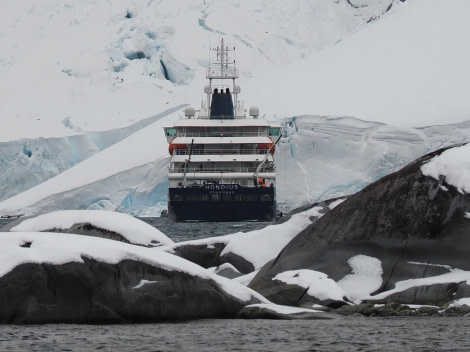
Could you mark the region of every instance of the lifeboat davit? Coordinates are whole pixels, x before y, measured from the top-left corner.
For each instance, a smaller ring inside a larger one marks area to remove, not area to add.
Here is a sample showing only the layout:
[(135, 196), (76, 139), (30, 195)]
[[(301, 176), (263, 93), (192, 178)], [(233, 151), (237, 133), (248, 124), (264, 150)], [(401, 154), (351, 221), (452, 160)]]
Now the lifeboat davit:
[(186, 146), (185, 144), (178, 144), (170, 143), (169, 146), (169, 154), (172, 155), (173, 155), (175, 151), (179, 152), (181, 154), (185, 154), (181, 152), (184, 151), (185, 151), (187, 147)]

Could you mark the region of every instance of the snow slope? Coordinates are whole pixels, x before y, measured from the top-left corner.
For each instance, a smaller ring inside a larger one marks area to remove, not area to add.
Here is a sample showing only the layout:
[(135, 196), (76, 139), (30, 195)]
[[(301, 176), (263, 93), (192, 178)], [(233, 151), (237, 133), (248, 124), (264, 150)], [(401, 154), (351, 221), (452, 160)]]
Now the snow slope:
[[(381, 122), (398, 127), (417, 127), (457, 123), (470, 119), (470, 101), (468, 97), (470, 86), (470, 48), (467, 34), (470, 30), (470, 23), (467, 18), (470, 4), (467, 0), (411, 0), (390, 11), (380, 19), (358, 28), (337, 42), (318, 53), (292, 63), (277, 70), (275, 75), (257, 80), (263, 88), (259, 94), (260, 104), (279, 116), (288, 116), (313, 113), (322, 115), (351, 116), (364, 120)], [(283, 101), (271, 110), (272, 101)]]
[(61, 209), (114, 209), (142, 216), (159, 214), (166, 205), (166, 169), (169, 158), (161, 126), (171, 124), (186, 103), (199, 106), (209, 45), (222, 36), (236, 45), (242, 95), (248, 106), (257, 104), (268, 119), (285, 125), (286, 134), (277, 149), (278, 199), (282, 210), (286, 211), (305, 203), (356, 192), (374, 180), (396, 170), (415, 158), (441, 146), (469, 141), (469, 125), (470, 50), (465, 40), (470, 26), (465, 17), (470, 5), (466, 0), (441, 0), (375, 1), (369, 0), (269, 1), (231, 2), (201, 1), (188, 6), (180, 1), (91, 1), (63, 2), (49, 0), (39, 5), (31, 1), (9, 3), (9, 10), (0, 14), (0, 44), (4, 50), (0, 58), (0, 121), (9, 128), (0, 130), (0, 214), (36, 213)]
[[(39, 3), (33, 0), (6, 3), (0, 15), (0, 45), (2, 52), (0, 59), (0, 122), (8, 123), (9, 129), (0, 131), (0, 141), (10, 141), (22, 138), (55, 137), (128, 126), (134, 122), (164, 110), (168, 104), (175, 105), (186, 103), (199, 104), (207, 65), (209, 45), (216, 43), (221, 35), (237, 47), (238, 57), (243, 62), (242, 77), (252, 77), (303, 57), (340, 38), (370, 17), (373, 10), (352, 8), (346, 1), (319, 0), (314, 2), (306, 0), (292, 0), (287, 3), (281, 0), (229, 1), (202, 0), (189, 3), (185, 0), (162, 0), (158, 1), (136, 0), (94, 1), (82, 0), (72, 1), (46, 0)], [(372, 9), (378, 13), (384, 11), (385, 5)]]

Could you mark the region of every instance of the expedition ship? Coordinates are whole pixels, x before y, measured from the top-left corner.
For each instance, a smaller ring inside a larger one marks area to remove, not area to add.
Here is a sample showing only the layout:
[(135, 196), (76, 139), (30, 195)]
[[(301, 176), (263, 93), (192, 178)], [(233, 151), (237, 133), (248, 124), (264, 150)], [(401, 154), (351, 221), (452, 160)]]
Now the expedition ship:
[(185, 116), (178, 119), (173, 126), (164, 128), (171, 156), (168, 177), (168, 217), (175, 221), (235, 221), (252, 220), (269, 221), (276, 217), (276, 179), (274, 157), (276, 144), (281, 136), (281, 127), (270, 125), (264, 118), (260, 118), (258, 107), (250, 107), (247, 118), (246, 110), (238, 99), (240, 88), (236, 83), (238, 73), (233, 56), (235, 48), (226, 46), (222, 38), (218, 47), (210, 49), (214, 56), (206, 73), (208, 84), (204, 89), (205, 97), (198, 112), (192, 106), (185, 109)]

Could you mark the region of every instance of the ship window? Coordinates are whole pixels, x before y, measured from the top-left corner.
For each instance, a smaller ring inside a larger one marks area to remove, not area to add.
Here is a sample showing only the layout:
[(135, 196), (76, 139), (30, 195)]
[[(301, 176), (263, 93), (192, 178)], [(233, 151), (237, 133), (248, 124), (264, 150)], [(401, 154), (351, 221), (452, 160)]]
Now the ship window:
[(273, 128), (273, 127), (269, 129), (269, 135), (272, 136), (278, 136), (280, 135), (280, 131), (281, 129), (277, 127), (275, 128)]
[(230, 194), (224, 194), (223, 196), (223, 200), (226, 201), (232, 201), (232, 195)]
[(233, 198), (234, 201), (242, 201), (242, 198), (240, 194), (235, 194)]
[(167, 137), (172, 137), (176, 136), (177, 133), (176, 128), (165, 128), (165, 133)]
[(212, 194), (212, 201), (219, 201), (220, 199), (220, 195), (218, 194)]

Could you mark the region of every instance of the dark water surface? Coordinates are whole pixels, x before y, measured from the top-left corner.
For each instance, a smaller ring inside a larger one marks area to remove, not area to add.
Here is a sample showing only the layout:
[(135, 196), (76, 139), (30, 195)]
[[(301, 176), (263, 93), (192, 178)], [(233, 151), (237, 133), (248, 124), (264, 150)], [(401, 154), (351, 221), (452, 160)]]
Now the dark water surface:
[(216, 237), (224, 235), (231, 234), (238, 232), (247, 232), (263, 228), (269, 225), (273, 224), (273, 222), (258, 222), (254, 221), (240, 222), (222, 222), (218, 223), (210, 222), (183, 222), (177, 223), (171, 222), (168, 218), (165, 217), (161, 218), (140, 218), (144, 221), (155, 227), (176, 242), (206, 238), (211, 237)]
[(170, 323), (127, 325), (32, 325), (22, 326), (0, 325), (0, 351), (79, 351), (83, 352), (100, 351), (283, 351), (470, 351), (470, 338), (468, 334), (470, 326), (470, 318), (460, 317), (443, 317), (372, 318), (347, 317), (331, 320), (295, 321), (265, 320), (203, 320), (180, 323)]

